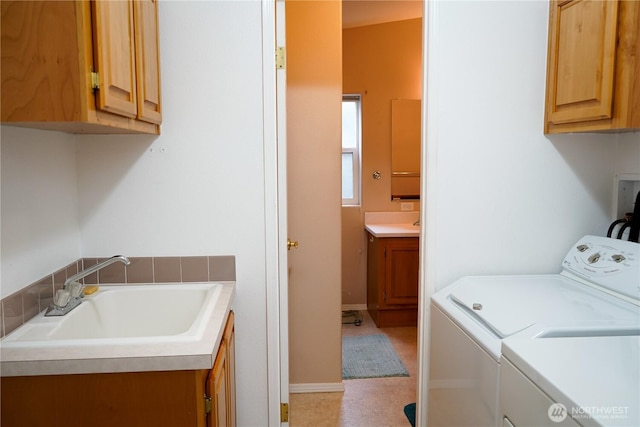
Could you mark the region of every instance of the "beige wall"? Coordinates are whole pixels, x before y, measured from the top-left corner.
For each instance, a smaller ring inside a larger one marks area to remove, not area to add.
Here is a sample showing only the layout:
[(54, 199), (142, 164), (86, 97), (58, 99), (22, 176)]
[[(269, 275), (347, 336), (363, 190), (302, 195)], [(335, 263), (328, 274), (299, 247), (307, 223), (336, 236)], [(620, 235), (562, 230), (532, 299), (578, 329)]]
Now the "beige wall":
[(341, 315), (340, 310), (341, 264), (341, 220), (340, 216), (341, 192), (341, 3), (332, 1), (286, 1), (287, 66), (287, 109), (288, 231), (291, 239), (299, 241), (300, 247), (289, 254), (289, 313), (290, 381), (293, 390), (303, 384), (332, 384), (342, 389), (341, 358)]
[[(363, 121), (362, 126), (362, 207), (343, 207), (342, 262), (342, 305), (366, 305), (366, 244), (363, 220), (365, 211), (400, 211), (400, 203), (391, 201), (391, 99), (421, 99), (422, 53), (422, 18), (347, 29), (343, 30), (343, 93), (362, 94)], [(374, 180), (371, 175), (375, 170), (382, 173), (381, 180)], [(419, 210), (419, 203), (414, 201), (414, 210)]]

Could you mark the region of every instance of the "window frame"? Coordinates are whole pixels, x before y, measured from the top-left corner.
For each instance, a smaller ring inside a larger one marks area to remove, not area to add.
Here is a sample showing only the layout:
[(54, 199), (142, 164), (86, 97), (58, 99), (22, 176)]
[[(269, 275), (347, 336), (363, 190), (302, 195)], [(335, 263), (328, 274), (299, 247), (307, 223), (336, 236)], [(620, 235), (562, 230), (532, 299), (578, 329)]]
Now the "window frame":
[[(356, 106), (357, 117), (356, 132), (356, 143), (357, 147), (345, 147), (342, 145), (342, 155), (347, 154), (352, 154), (353, 198), (342, 198), (342, 206), (360, 206), (361, 202), (361, 158), (362, 136), (362, 98), (360, 94), (343, 94), (342, 99), (342, 105), (345, 102), (354, 102)], [(344, 179), (344, 174), (342, 170), (341, 177), (341, 184)]]

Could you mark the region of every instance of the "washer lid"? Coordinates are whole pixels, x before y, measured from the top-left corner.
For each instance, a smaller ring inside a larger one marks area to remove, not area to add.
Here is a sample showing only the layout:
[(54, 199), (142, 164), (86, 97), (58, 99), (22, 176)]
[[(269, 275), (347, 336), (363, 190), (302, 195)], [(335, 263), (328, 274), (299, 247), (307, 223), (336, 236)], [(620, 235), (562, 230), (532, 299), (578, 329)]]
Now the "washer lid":
[(535, 323), (554, 323), (583, 321), (622, 320), (631, 320), (640, 321), (640, 308), (634, 305), (594, 289), (585, 286), (569, 278), (559, 275), (543, 275), (539, 276), (469, 276), (459, 280), (449, 295), (449, 299), (478, 321), (490, 329), (502, 339), (518, 332)]

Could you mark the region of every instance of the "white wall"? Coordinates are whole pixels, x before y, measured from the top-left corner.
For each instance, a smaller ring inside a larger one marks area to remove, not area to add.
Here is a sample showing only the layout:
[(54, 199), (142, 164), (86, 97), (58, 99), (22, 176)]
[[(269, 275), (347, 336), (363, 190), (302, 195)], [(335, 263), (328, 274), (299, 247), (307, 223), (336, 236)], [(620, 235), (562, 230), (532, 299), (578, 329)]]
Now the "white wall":
[(543, 136), (543, 125), (547, 37), (548, 1), (429, 1), (425, 18), (426, 34), (424, 57), (427, 65), (424, 89), (426, 138), (423, 142), (423, 218), (426, 237), (423, 241), (422, 284), (420, 323), (420, 363), (418, 423), (426, 422), (429, 355), (429, 295), (463, 276), (475, 274), (524, 274), (557, 272), (569, 246), (585, 233), (604, 235), (611, 220), (612, 190), (615, 173), (640, 173), (640, 138), (638, 133)]
[(1, 232), (0, 255), (1, 264), (0, 299), (7, 296), (79, 258), (80, 254), (80, 237), (76, 180), (75, 136), (67, 134), (1, 126)]
[(160, 2), (160, 29), (163, 111), (162, 135), (156, 138), (131, 136), (117, 137), (78, 137), (78, 170), (83, 253), (87, 256), (121, 253), (132, 256), (167, 255), (235, 255), (237, 272), (236, 320), (238, 425), (263, 425), (267, 417), (267, 384), (265, 318), (265, 250), (262, 94), (261, 2), (186, 2)]
[(265, 174), (263, 162), (262, 83), (262, 4), (257, 1), (162, 1), (159, 5), (163, 115), (162, 136), (77, 136), (2, 127), (2, 252), (3, 296), (14, 288), (5, 290), (5, 278), (16, 286), (24, 286), (82, 256), (106, 256), (117, 253), (132, 256), (202, 255), (235, 255), (237, 272), (236, 318), (236, 350), (238, 425), (263, 426), (267, 419), (267, 402), (265, 204)]
[(636, 132), (634, 133), (627, 133), (620, 135), (619, 143), (617, 147), (615, 169), (616, 174), (640, 174), (640, 132)]
[[(605, 234), (609, 223), (613, 180), (618, 164), (618, 150), (629, 151), (638, 146), (637, 133), (624, 136), (603, 134), (543, 135), (543, 124), (548, 4), (542, 1), (437, 2), (437, 28), (428, 48), (436, 55), (429, 65), (434, 84), (426, 93), (432, 129), (427, 137), (427, 149), (434, 158), (429, 160), (435, 167), (427, 181), (427, 204), (432, 205), (431, 232), (427, 238), (432, 238), (436, 287), (441, 288), (462, 276), (470, 274), (529, 273), (557, 272), (568, 247), (583, 234)], [(640, 169), (637, 163), (629, 168)]]

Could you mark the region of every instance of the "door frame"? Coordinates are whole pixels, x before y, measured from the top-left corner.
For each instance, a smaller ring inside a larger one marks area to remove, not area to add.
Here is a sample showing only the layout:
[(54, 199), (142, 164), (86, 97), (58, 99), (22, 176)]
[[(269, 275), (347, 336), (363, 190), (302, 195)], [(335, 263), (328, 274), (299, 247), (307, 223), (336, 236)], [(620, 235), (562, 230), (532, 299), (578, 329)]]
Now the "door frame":
[(288, 293), (287, 224), (286, 104), (286, 68), (276, 68), (276, 48), (285, 46), (285, 0), (262, 0), (262, 9), (263, 90), (264, 162), (265, 254), (267, 352), (268, 404), (268, 426), (289, 425), (281, 420), (281, 404), (289, 402)]
[[(262, 0), (263, 44), (264, 163), (265, 189), (265, 231), (267, 310), (268, 401), (269, 426), (289, 425), (280, 421), (280, 403), (289, 403), (288, 288), (287, 238), (286, 109), (286, 68), (276, 70), (275, 50), (277, 46), (285, 47), (285, 0)], [(435, 252), (437, 233), (435, 215), (437, 164), (437, 110), (432, 105), (437, 99), (437, 67), (429, 67), (437, 56), (436, 44), (438, 2), (423, 0), (423, 44), (422, 99), (425, 106), (422, 110), (421, 167), (426, 173), (421, 173), (421, 193), (424, 200), (420, 214), (421, 236), (430, 236), (420, 241), (420, 252), (425, 255), (420, 258), (420, 285), (418, 327), (418, 377), (416, 425), (426, 426), (428, 408), (430, 299), (435, 290), (436, 267)]]
[(427, 427), (430, 353), (430, 300), (436, 289), (436, 250), (438, 235), (436, 210), (437, 202), (437, 156), (438, 134), (438, 111), (437, 107), (439, 80), (439, 70), (437, 59), (439, 55), (437, 39), (438, 29), (438, 14), (440, 2), (423, 0), (422, 94), (423, 106), (421, 114), (422, 127), (421, 142), (421, 191), (420, 232), (425, 238), (420, 238), (420, 271), (418, 329), (418, 372), (416, 426)]

